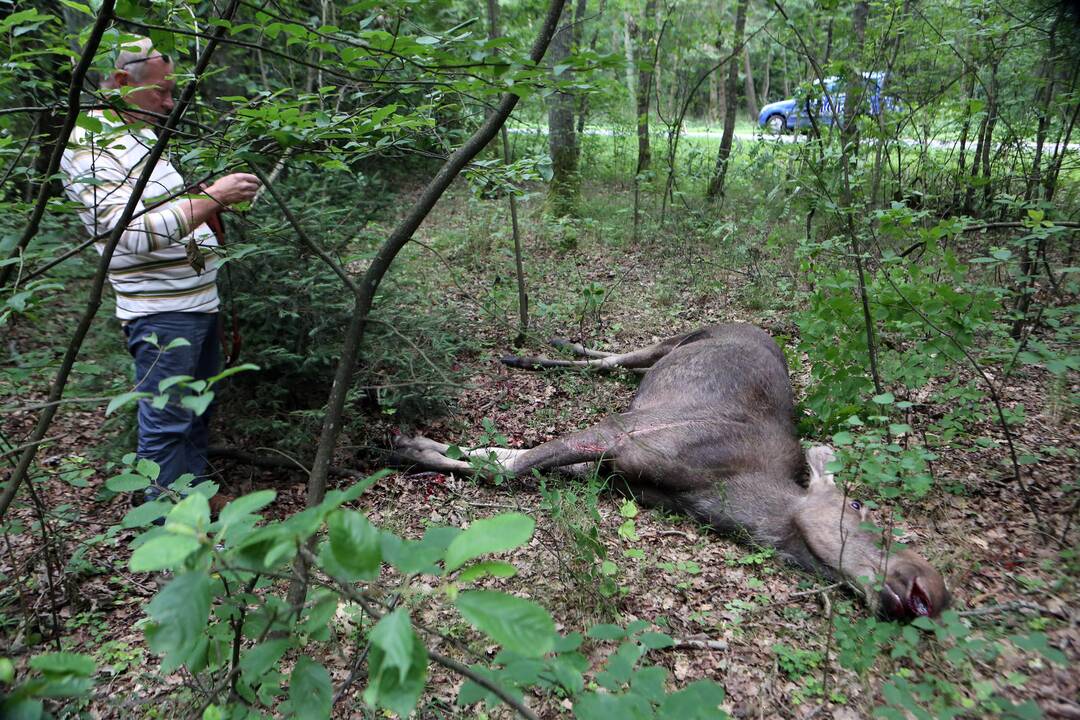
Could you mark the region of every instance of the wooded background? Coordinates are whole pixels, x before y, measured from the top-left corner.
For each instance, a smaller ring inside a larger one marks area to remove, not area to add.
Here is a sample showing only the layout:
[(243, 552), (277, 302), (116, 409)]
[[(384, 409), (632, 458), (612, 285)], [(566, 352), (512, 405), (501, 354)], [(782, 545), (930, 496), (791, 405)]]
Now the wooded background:
[[(386, 2), (45, 0), (0, 6), (4, 61), (0, 66), (0, 297), (3, 484), (0, 488), (0, 716), (195, 717), (504, 717), (1078, 717), (1077, 636), (1077, 228), (1080, 224), (1080, 17), (1073, 5), (1036, 0), (886, 0), (879, 2), (589, 0)], [(940, 619), (903, 627), (868, 617), (849, 593), (792, 570), (779, 559), (605, 492), (603, 480), (509, 479), (492, 489), (463, 478), (383, 472), (394, 432), (417, 432), (470, 445), (532, 446), (625, 406), (634, 377), (508, 375), (496, 359), (515, 346), (538, 354), (553, 334), (606, 350), (631, 348), (702, 325), (732, 319), (766, 326), (785, 350), (797, 390), (801, 435), (839, 448), (845, 486), (877, 508), (877, 521), (941, 566), (957, 605)], [(191, 394), (216, 403), (214, 481), (131, 510), (127, 500), (156, 477), (156, 465), (134, 458), (133, 381), (105, 277), (115, 233), (96, 254), (56, 171), (72, 128), (95, 129), (89, 110), (123, 107), (123, 94), (99, 87), (122, 43), (142, 34), (177, 62), (178, 110), (160, 121), (159, 147), (193, 184), (234, 171), (260, 174), (266, 189), (251, 206), (226, 215), (222, 319), (240, 362)], [(791, 98), (805, 111), (841, 103), (781, 136), (758, 127), (764, 105)], [(218, 490), (241, 496), (212, 524), (206, 497)], [(883, 74), (880, 104), (862, 78)]]

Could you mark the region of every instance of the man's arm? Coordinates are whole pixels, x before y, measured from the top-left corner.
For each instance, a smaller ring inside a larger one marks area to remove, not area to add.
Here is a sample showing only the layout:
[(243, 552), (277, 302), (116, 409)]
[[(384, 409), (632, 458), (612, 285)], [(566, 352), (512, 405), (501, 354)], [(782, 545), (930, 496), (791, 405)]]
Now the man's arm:
[[(173, 243), (179, 243), (196, 228), (225, 206), (251, 199), (260, 185), (256, 176), (238, 173), (223, 177), (205, 190), (203, 197), (182, 197), (164, 203), (147, 211), (140, 197), (135, 206), (136, 219), (132, 220), (119, 239), (117, 250), (121, 253), (149, 253)], [(131, 196), (130, 173), (109, 153), (76, 148), (65, 152), (62, 167), (68, 178), (69, 193), (78, 198), (88, 210), (90, 217), (84, 217), (84, 222), (93, 234), (98, 235), (111, 231)]]
[(253, 199), (261, 184), (256, 176), (244, 173), (234, 173), (221, 178), (204, 190), (202, 194), (209, 197), (185, 197), (174, 201), (183, 215), (189, 227), (193, 229), (202, 224), (225, 207)]

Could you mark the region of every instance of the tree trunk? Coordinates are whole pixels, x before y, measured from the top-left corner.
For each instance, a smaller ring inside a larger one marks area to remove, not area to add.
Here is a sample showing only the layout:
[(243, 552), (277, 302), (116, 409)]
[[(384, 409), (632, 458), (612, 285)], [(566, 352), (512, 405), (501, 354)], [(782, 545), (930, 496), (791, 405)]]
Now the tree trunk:
[(735, 26), (732, 45), (735, 55), (730, 62), (724, 90), (725, 94), (725, 105), (724, 128), (713, 176), (708, 187), (707, 194), (710, 198), (723, 195), (728, 163), (730, 157), (736, 117), (738, 68), (737, 52), (742, 45), (748, 4), (748, 0), (737, 0)]
[(988, 92), (988, 108), (984, 135), (982, 145), (982, 176), (984, 180), (983, 191), (983, 209), (989, 207), (993, 196), (992, 189), (992, 177), (990, 151), (998, 114), (998, 65), (999, 59), (991, 64), (991, 80)]
[(831, 56), (833, 40), (833, 33), (834, 21), (830, 18), (827, 26), (824, 58), (822, 62), (822, 67), (827, 66), (830, 60)]
[(624, 14), (624, 53), (626, 60), (626, 83), (630, 96), (636, 98), (636, 83), (634, 43), (633, 39), (637, 33), (635, 24), (629, 11)]
[[(1042, 65), (1034, 100), (1034, 109), (1040, 115), (1036, 133), (1036, 147), (1024, 196), (1025, 202), (1030, 202), (1037, 196), (1041, 183), (1041, 168), (1043, 152), (1049, 125), (1051, 108), (1054, 96), (1056, 76), (1056, 29), (1062, 18), (1059, 13), (1058, 20), (1051, 27), (1048, 38), (1048, 48)], [(1039, 258), (1045, 250), (1044, 241), (1040, 240), (1033, 257), (1030, 237), (1022, 240), (1020, 262), (1021, 286), (1016, 305), (1017, 315), (1011, 330), (1011, 337), (1015, 340), (1019, 340), (1023, 334), (1031, 301), (1031, 297), (1035, 290), (1035, 277), (1038, 273), (1037, 266)]]
[(1071, 114), (1067, 107), (1063, 119), (1063, 128), (1059, 130), (1058, 137), (1055, 143), (1055, 152), (1048, 166), (1044, 181), (1044, 199), (1049, 202), (1053, 199), (1056, 189), (1057, 179), (1075, 126), (1080, 115), (1080, 99), (1076, 95), (1078, 71), (1080, 73), (1080, 64), (1074, 64), (1069, 86), (1071, 90), (1069, 94), (1073, 97)]
[(965, 177), (967, 148), (972, 118), (971, 105), (975, 97), (975, 92), (977, 76), (974, 69), (970, 69), (968, 73), (968, 81), (965, 93), (967, 105), (964, 110), (964, 115), (959, 142), (959, 155), (956, 182), (953, 198), (953, 206), (958, 205), (961, 185), (970, 185), (970, 181)]
[[(578, 53), (583, 46), (585, 18), (588, 0), (577, 0), (571, 25), (572, 33), (571, 53)], [(575, 126), (579, 135), (583, 130), (583, 122), (585, 110), (585, 93), (579, 93), (574, 102)], [(576, 161), (580, 162), (580, 143), (578, 140), (575, 144), (575, 151), (578, 156)]]
[(722, 83), (721, 73), (715, 71), (710, 78), (710, 85), (708, 114), (707, 116), (710, 124), (715, 122), (720, 116), (720, 87)]
[(974, 192), (974, 180), (978, 177), (980, 160), (982, 156), (982, 151), (983, 145), (986, 135), (986, 130), (988, 117), (988, 113), (982, 117), (976, 137), (975, 150), (971, 170), (970, 177), (965, 179), (966, 186), (962, 211), (964, 215), (969, 215), (973, 212)]
[[(771, 63), (773, 55), (773, 46), (769, 44), (767, 50), (764, 72), (764, 76), (762, 82), (762, 88), (757, 98), (762, 105), (769, 104), (769, 97), (771, 81)], [(753, 115), (756, 119), (757, 114)]]
[(662, 26), (661, 9), (658, 3), (652, 1), (653, 12), (649, 13), (652, 31), (652, 40), (653, 48), (651, 53), (652, 63), (652, 93), (651, 100), (655, 100), (655, 104), (650, 101), (650, 108), (657, 113), (662, 113), (662, 102), (666, 88), (666, 83), (670, 82), (667, 77), (670, 73), (665, 66), (666, 59), (660, 51), (659, 44), (662, 40), (660, 33)]
[(655, 56), (652, 47), (653, 38), (652, 25), (656, 9), (656, 0), (647, 0), (643, 15), (644, 21), (639, 28), (639, 39), (635, 54), (638, 64), (638, 78), (636, 100), (638, 147), (638, 159), (636, 175), (648, 169), (651, 163), (651, 152), (649, 130), (649, 111), (653, 79), (653, 60)]
[[(579, 177), (577, 142), (574, 121), (574, 97), (569, 93), (556, 90), (548, 98), (549, 146), (553, 175), (548, 194), (549, 210), (557, 217), (576, 214)], [(551, 67), (560, 66), (570, 56), (573, 37), (573, 17), (571, 5), (567, 5), (564, 9), (557, 29), (551, 41), (549, 50)], [(562, 75), (553, 78), (556, 82), (568, 80), (565, 70)]]
[(755, 91), (755, 85), (753, 77), (749, 51), (748, 47), (743, 47), (744, 69), (744, 87), (746, 98), (748, 113), (752, 122), (757, 120), (759, 114), (757, 97)]
[[(514, 340), (515, 347), (520, 347), (524, 344), (528, 328), (528, 297), (525, 279), (522, 247), (517, 210), (517, 201), (515, 193), (512, 189), (508, 194), (508, 201), (511, 220), (511, 228), (514, 248), (515, 270), (518, 289), (519, 319), (518, 333)], [(489, 39), (493, 40), (499, 37), (498, 24), (498, 0), (487, 0), (487, 5), (489, 24)], [(503, 154), (503, 161), (506, 166), (511, 165), (512, 160), (507, 128), (504, 124), (500, 129), (501, 142)]]
[[(730, 69), (731, 60), (729, 60), (729, 66), (726, 73), (724, 68), (718, 69), (714, 74), (717, 89), (716, 116), (716, 120), (722, 120), (727, 115), (727, 76)], [(717, 41), (717, 49), (720, 54), (720, 58), (724, 57), (723, 41), (722, 37), (718, 34)]]
[(786, 47), (782, 47), (782, 69), (784, 93), (784, 98), (786, 99), (792, 97), (789, 73), (788, 59)]
[[(580, 152), (581, 137), (584, 133), (587, 118), (589, 110), (589, 95), (585, 92), (581, 92), (579, 97), (577, 121), (578, 147)], [(591, 37), (589, 45), (589, 50), (595, 52), (597, 46), (599, 33), (602, 23), (600, 22), (603, 18), (606, 7), (606, 0), (601, 0), (597, 14), (598, 18), (594, 25), (594, 30)], [(582, 16), (580, 22), (583, 26), (584, 22), (585, 2), (583, 0), (578, 8)]]
[(1049, 33), (1047, 54), (1043, 62), (1040, 82), (1034, 98), (1035, 110), (1039, 117), (1037, 128), (1035, 152), (1024, 197), (1025, 201), (1031, 201), (1039, 192), (1041, 181), (1042, 159), (1050, 122), (1051, 108), (1054, 98), (1057, 69), (1056, 64), (1056, 28), (1062, 19), (1059, 13), (1058, 20), (1051, 28)]

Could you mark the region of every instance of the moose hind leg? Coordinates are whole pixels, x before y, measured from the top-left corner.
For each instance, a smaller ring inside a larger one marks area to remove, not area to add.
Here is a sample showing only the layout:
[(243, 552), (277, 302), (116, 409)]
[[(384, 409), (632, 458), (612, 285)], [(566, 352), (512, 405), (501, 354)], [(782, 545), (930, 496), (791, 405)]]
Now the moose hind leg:
[(594, 358), (603, 358), (617, 354), (612, 352), (600, 351), (588, 348), (580, 343), (575, 343), (565, 338), (557, 337), (549, 339), (549, 343), (553, 346), (565, 349), (569, 351), (577, 357)]
[(623, 368), (638, 371), (646, 370), (682, 343), (701, 331), (696, 331), (668, 338), (656, 344), (623, 353), (613, 354), (587, 350), (581, 345), (558, 340), (552, 341), (555, 345), (567, 347), (577, 355), (585, 355), (590, 359), (578, 360), (551, 359), (543, 357), (510, 355), (502, 357), (502, 362), (508, 366), (523, 369), (533, 370), (546, 368), (563, 367), (589, 368), (601, 371)]
[(393, 446), (393, 458), (397, 463), (418, 465), (429, 470), (446, 473), (464, 473), (471, 472), (473, 468), (469, 462), (459, 459), (447, 457), (445, 453), (451, 446), (420, 436), (403, 436), (394, 439)]
[(510, 469), (517, 475), (526, 474), (534, 470), (543, 471), (564, 468), (571, 468), (575, 475), (584, 469), (583, 465), (617, 457), (617, 444), (626, 437), (626, 432), (620, 428), (615, 416), (602, 421), (594, 426), (539, 445), (516, 456), (510, 462)]

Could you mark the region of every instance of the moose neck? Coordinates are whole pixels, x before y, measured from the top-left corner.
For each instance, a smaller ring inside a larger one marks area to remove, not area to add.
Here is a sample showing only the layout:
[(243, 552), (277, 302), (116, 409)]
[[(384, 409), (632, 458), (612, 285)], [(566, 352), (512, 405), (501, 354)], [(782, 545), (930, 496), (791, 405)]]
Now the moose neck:
[[(836, 580), (858, 576), (852, 574), (852, 568), (869, 569), (875, 564), (866, 554), (860, 533), (853, 526), (842, 543), (839, 530), (826, 524), (808, 501), (809, 492), (788, 477), (770, 473), (739, 476), (727, 482), (726, 513), (731, 522), (747, 531), (757, 543), (773, 547), (783, 556), (808, 570)], [(842, 556), (844, 571), (840, 570)]]

